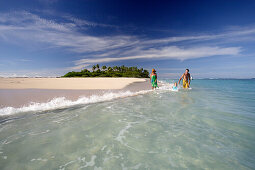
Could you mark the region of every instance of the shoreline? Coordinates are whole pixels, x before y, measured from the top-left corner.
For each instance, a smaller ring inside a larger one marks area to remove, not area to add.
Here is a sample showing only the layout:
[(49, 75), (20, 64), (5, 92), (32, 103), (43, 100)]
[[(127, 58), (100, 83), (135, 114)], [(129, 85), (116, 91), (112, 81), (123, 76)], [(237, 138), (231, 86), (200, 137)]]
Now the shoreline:
[[(10, 107), (19, 108), (24, 106), (28, 106), (31, 102), (40, 103), (45, 103), (50, 101), (55, 98), (65, 97), (68, 100), (75, 101), (82, 97), (89, 97), (93, 95), (101, 96), (107, 93), (114, 93), (130, 91), (131, 92), (137, 92), (143, 90), (150, 90), (151, 88), (150, 84), (148, 79), (143, 79), (145, 78), (139, 79), (137, 78), (132, 80), (130, 84), (130, 78), (110, 78), (113, 81), (108, 81), (107, 83), (101, 84), (102, 89), (95, 89), (89, 88), (91, 89), (42, 89), (36, 88), (30, 89), (32, 88), (22, 89), (0, 89), (0, 108)], [(117, 83), (115, 82), (122, 79), (122, 82), (115, 86), (110, 83)], [(103, 81), (108, 78), (95, 78), (100, 81)], [(112, 89), (106, 88), (104, 87), (110, 87), (111, 85), (115, 88)], [(99, 86), (97, 84), (94, 88)], [(85, 78), (87, 81), (89, 80)], [(129, 79), (129, 81), (125, 80)], [(116, 88), (121, 87), (123, 88)]]

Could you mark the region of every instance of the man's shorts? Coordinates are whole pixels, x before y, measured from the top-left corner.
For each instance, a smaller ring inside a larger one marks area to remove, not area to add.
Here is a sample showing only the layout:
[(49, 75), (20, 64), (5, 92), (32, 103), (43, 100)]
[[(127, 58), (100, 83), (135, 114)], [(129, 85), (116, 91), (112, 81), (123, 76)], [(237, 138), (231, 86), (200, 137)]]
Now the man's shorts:
[(189, 88), (189, 84), (187, 80), (183, 80), (183, 88)]

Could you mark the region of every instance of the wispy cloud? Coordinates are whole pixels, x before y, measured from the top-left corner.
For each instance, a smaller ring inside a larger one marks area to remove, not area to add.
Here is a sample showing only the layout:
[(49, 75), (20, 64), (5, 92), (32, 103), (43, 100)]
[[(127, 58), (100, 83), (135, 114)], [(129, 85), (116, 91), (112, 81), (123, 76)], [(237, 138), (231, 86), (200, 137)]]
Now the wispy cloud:
[(115, 28), (119, 28), (118, 26), (114, 25), (99, 23), (94, 22), (80, 19), (78, 18), (76, 18), (70, 15), (64, 15), (63, 17), (68, 20), (74, 22), (74, 24), (78, 25), (76, 26), (80, 26), (84, 27), (82, 26), (98, 27), (98, 26), (101, 27), (106, 27)]
[[(50, 48), (59, 48), (71, 51), (74, 55), (78, 55), (81, 59), (73, 61), (74, 65), (71, 69), (77, 69), (97, 63), (114, 62), (124, 60), (149, 59), (172, 59), (183, 60), (221, 55), (239, 55), (243, 49), (238, 46), (231, 46), (227, 45), (221, 46), (213, 45), (207, 46), (202, 43), (205, 41), (220, 41), (239, 37), (248, 38), (255, 33), (255, 28), (235, 28), (237, 29), (215, 34), (209, 34), (190, 36), (171, 37), (159, 39), (154, 39), (142, 38), (138, 36), (123, 35), (101, 36), (95, 36), (87, 34), (85, 30), (90, 28), (88, 27), (103, 27), (116, 28), (116, 26), (93, 22), (75, 18), (66, 14), (61, 21), (50, 19), (46, 19), (32, 13), (24, 11), (15, 11), (17, 12), (5, 13), (0, 13), (0, 40), (18, 44), (22, 46), (29, 45), (36, 43), (40, 43)], [(197, 43), (192, 46), (178, 46), (174, 43), (181, 42), (186, 42), (188, 41), (193, 41)], [(82, 26), (83, 31), (80, 30)]]
[(123, 60), (145, 59), (152, 58), (157, 59), (161, 58), (176, 59), (182, 60), (196, 58), (219, 55), (236, 55), (240, 53), (241, 49), (238, 47), (221, 48), (217, 47), (209, 47), (189, 48), (187, 49), (174, 46), (169, 46), (171, 47), (166, 47), (157, 49), (137, 50), (137, 55), (133, 56), (132, 55), (124, 57), (122, 57), (108, 58), (110, 57), (102, 58), (82, 59), (75, 62), (76, 65), (87, 64), (100, 63), (107, 62), (111, 62)]
[(234, 29), (224, 31), (224, 32), (212, 34), (205, 34), (193, 36), (187, 36), (171, 37), (159, 39), (151, 40), (144, 42), (146, 44), (165, 43), (172, 43), (184, 41), (203, 41), (216, 40), (220, 40), (225, 39), (223, 40), (229, 39), (233, 40), (233, 38), (237, 39), (234, 41), (239, 41), (246, 40), (249, 38), (251, 38), (250, 35), (255, 35), (255, 27), (244, 27), (242, 28), (238, 27), (240, 28), (236, 28), (233, 30)]
[[(59, 23), (55, 22), (57, 21), (44, 19), (34, 14), (27, 12), (17, 12), (0, 14), (0, 36), (4, 40), (12, 41), (13, 40), (16, 44), (18, 40), (21, 42), (20, 44), (24, 45), (24, 41), (32, 42), (31, 44), (35, 42), (40, 43), (46, 43), (50, 46), (55, 47), (61, 47), (68, 48), (68, 50), (78, 53), (96, 52), (100, 51), (119, 47), (124, 45), (132, 44), (131, 37), (127, 36), (101, 37), (92, 36), (85, 34), (79, 33), (79, 25), (75, 22), (68, 20), (65, 22)], [(99, 23), (97, 26), (101, 26)]]

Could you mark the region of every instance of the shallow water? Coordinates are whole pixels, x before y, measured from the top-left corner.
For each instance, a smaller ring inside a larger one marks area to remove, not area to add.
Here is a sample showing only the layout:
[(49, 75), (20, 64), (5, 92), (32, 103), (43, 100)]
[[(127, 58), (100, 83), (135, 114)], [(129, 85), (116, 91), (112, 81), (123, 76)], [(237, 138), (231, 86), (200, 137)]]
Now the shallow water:
[[(97, 103), (73, 105), (69, 107), (46, 111), (34, 111), (19, 113), (1, 119), (0, 130), (0, 169), (129, 169), (255, 169), (255, 80), (194, 80), (191, 85), (193, 89), (189, 90), (180, 89), (177, 93), (169, 91), (169, 84), (165, 84), (158, 90), (135, 96)], [(173, 80), (163, 80), (169, 83), (173, 83)]]

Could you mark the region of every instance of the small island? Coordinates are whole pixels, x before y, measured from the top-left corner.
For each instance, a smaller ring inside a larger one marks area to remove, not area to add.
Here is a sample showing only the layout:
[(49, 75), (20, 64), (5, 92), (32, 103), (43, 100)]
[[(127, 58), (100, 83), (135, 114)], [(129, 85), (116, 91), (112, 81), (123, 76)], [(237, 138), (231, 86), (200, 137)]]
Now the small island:
[(142, 69), (144, 68), (130, 67), (126, 67), (123, 65), (120, 67), (117, 66), (111, 67), (102, 66), (101, 70), (99, 64), (96, 65), (92, 66), (92, 72), (87, 69), (84, 69), (79, 72), (74, 72), (76, 71), (69, 72), (63, 76), (61, 77), (124, 77), (143, 78), (149, 78), (149, 74), (148, 70)]

